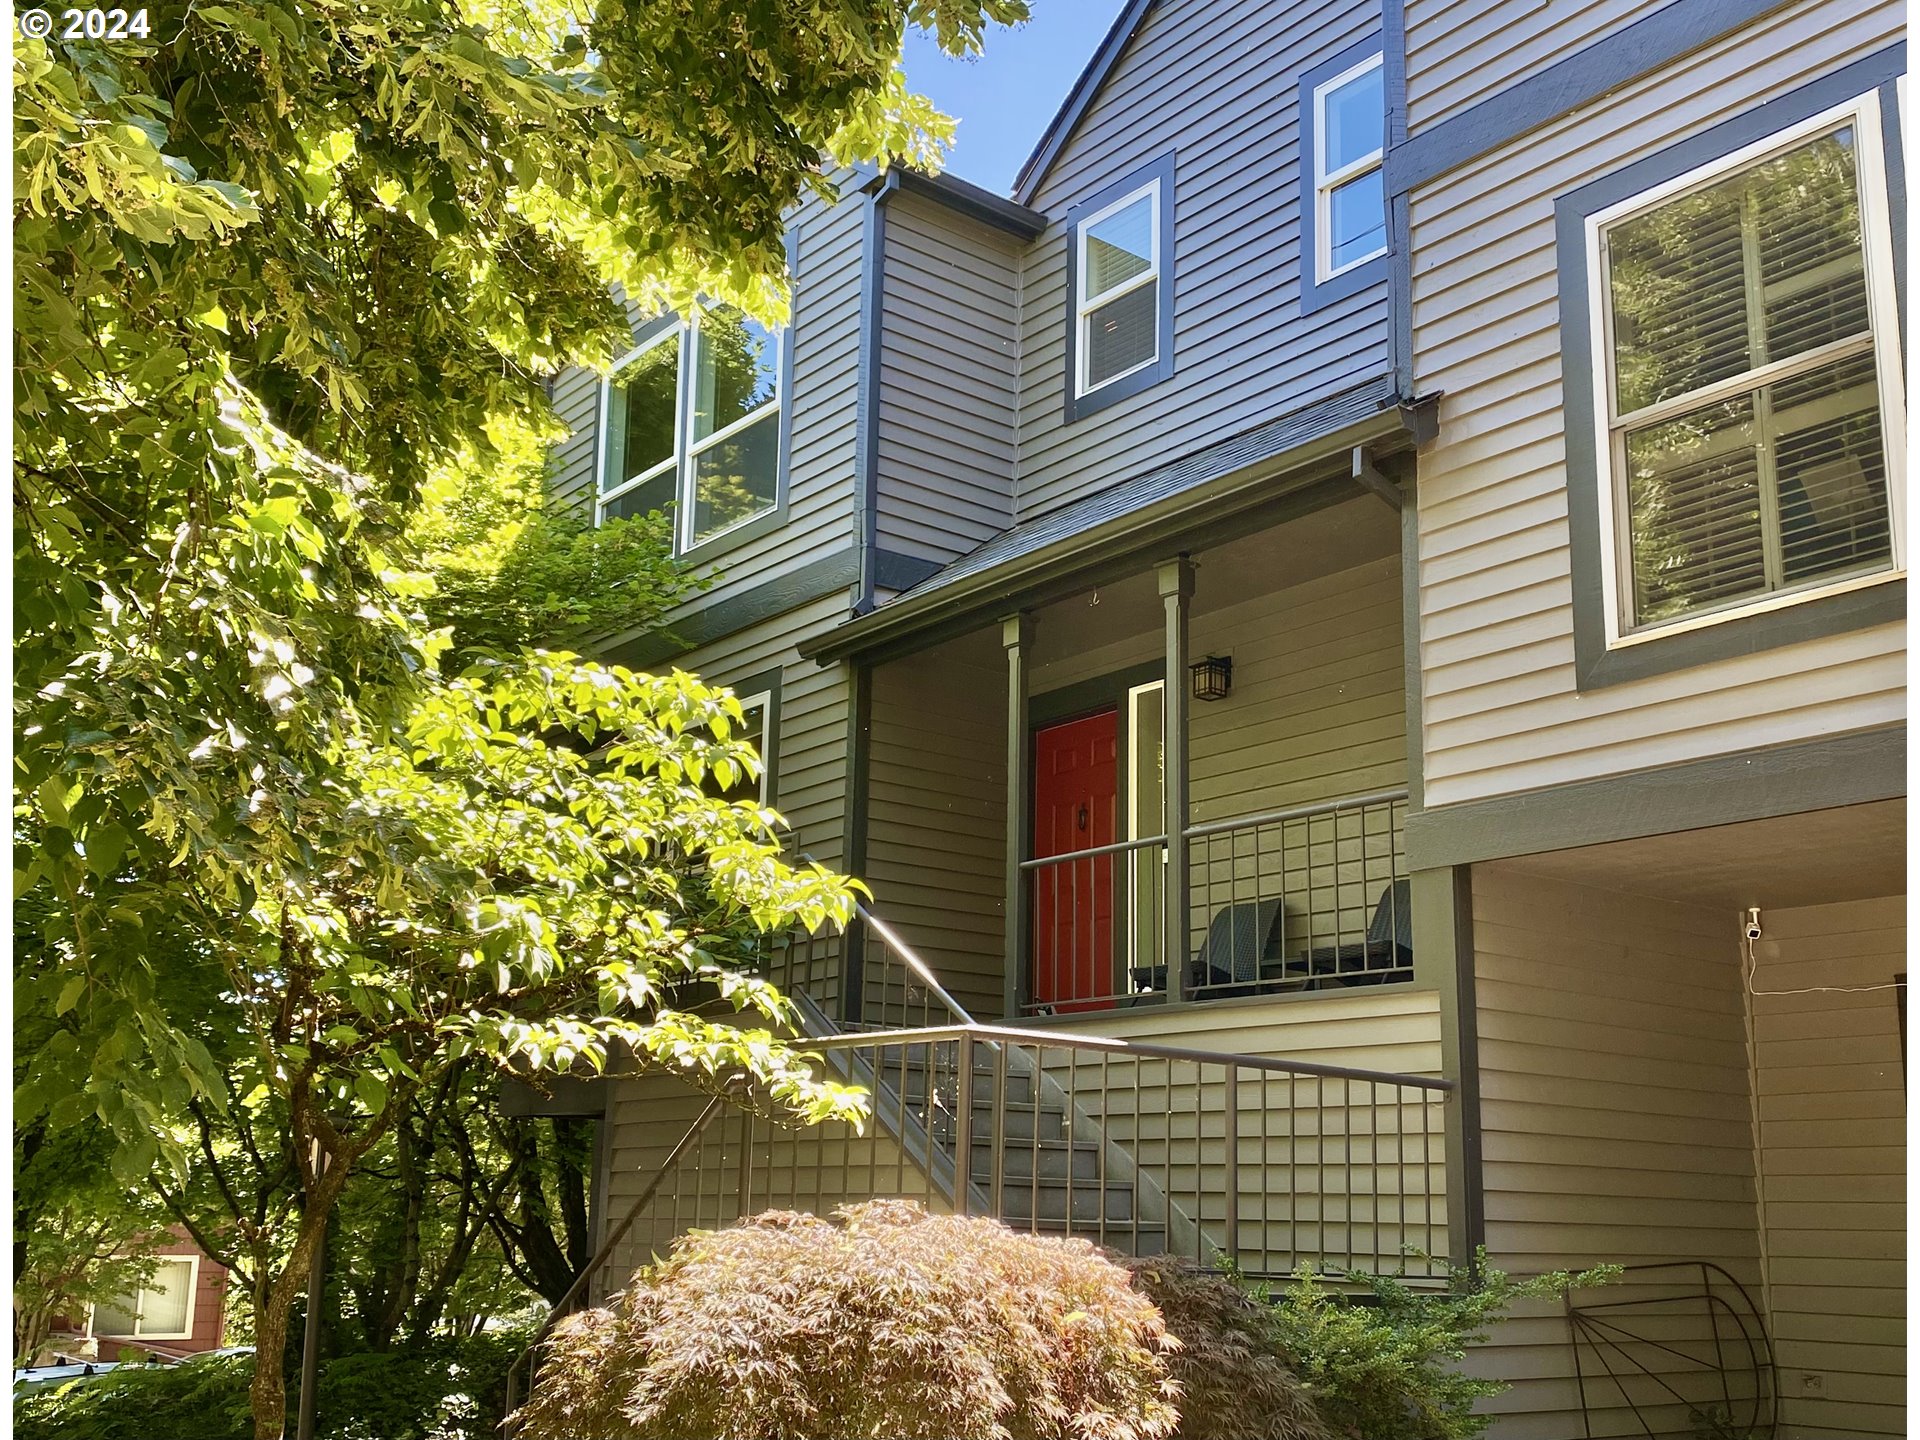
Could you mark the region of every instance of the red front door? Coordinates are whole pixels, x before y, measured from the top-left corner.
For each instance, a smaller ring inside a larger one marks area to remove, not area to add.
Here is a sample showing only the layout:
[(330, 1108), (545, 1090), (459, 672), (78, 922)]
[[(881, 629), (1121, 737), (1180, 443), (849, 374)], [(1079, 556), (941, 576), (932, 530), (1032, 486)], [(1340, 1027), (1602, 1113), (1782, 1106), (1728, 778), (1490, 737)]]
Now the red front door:
[[(1114, 878), (1112, 855), (1039, 867), (1034, 872), (1032, 980), (1032, 1002), (1064, 1010), (1095, 1007), (1061, 1003), (1115, 994), (1113, 934)], [(1117, 710), (1045, 728), (1035, 735), (1033, 856), (1039, 859), (1114, 843), (1117, 837)]]

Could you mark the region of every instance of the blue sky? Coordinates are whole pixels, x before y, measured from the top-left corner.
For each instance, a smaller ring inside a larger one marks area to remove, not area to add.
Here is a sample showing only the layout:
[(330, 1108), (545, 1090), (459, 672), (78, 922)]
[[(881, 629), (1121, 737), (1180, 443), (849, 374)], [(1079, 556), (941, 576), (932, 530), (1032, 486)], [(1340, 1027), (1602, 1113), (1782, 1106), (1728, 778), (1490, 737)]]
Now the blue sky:
[(947, 167), (954, 174), (997, 193), (1008, 194), (1018, 170), (1122, 6), (1123, 0), (1033, 0), (1034, 18), (1016, 29), (993, 27), (986, 40), (983, 57), (962, 62), (943, 55), (931, 37), (909, 30), (904, 65), (911, 84), (960, 122)]

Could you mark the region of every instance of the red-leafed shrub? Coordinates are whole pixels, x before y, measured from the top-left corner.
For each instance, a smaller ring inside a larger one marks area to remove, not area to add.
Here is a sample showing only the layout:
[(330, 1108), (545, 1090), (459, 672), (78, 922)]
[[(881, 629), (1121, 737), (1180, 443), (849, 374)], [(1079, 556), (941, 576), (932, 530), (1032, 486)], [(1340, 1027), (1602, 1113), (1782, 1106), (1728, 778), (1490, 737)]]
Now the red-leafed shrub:
[[(1083, 1241), (1026, 1237), (989, 1220), (933, 1216), (907, 1201), (878, 1201), (843, 1208), (830, 1220), (777, 1211), (723, 1232), (691, 1234), (608, 1306), (565, 1322), (546, 1349), (533, 1395), (520, 1414), (519, 1440), (768, 1440), (1172, 1440), (1178, 1420), (1168, 1363), (1177, 1349), (1151, 1299), (1130, 1286), (1127, 1272)], [(1315, 1433), (1271, 1430), (1274, 1437)]]

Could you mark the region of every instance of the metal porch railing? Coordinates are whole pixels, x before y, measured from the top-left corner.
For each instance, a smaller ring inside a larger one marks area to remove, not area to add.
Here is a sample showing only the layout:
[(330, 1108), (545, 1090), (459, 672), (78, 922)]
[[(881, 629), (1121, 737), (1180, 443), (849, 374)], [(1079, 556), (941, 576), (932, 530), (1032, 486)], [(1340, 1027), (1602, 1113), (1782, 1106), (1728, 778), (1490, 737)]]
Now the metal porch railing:
[[(1409, 980), (1413, 961), (1410, 888), (1403, 849), (1407, 791), (1399, 789), (1195, 825), (1186, 830), (1189, 907), (1180, 998), (1200, 1000), (1339, 989)], [(1167, 997), (1165, 836), (1155, 836), (1021, 862), (1033, 927), (1019, 987), (1024, 1015), (1073, 1013), (1158, 1003)]]

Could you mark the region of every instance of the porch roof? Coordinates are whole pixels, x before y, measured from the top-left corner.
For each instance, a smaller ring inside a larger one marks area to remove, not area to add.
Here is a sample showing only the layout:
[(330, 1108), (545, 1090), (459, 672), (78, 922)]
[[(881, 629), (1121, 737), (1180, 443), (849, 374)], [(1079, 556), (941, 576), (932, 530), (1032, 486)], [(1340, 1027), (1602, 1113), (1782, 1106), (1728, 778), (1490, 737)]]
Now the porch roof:
[[(1400, 449), (1422, 438), (1431, 424), (1431, 402), (1401, 403), (1390, 378), (1382, 376), (1257, 426), (1003, 531), (865, 615), (855, 617), (801, 646), (801, 653), (824, 664), (858, 654), (909, 649), (1141, 564), (1242, 531), (1249, 511), (1291, 498), (1300, 512), (1356, 492), (1344, 462), (1352, 446), (1369, 445)], [(1330, 478), (1327, 467), (1336, 459), (1343, 462)]]

